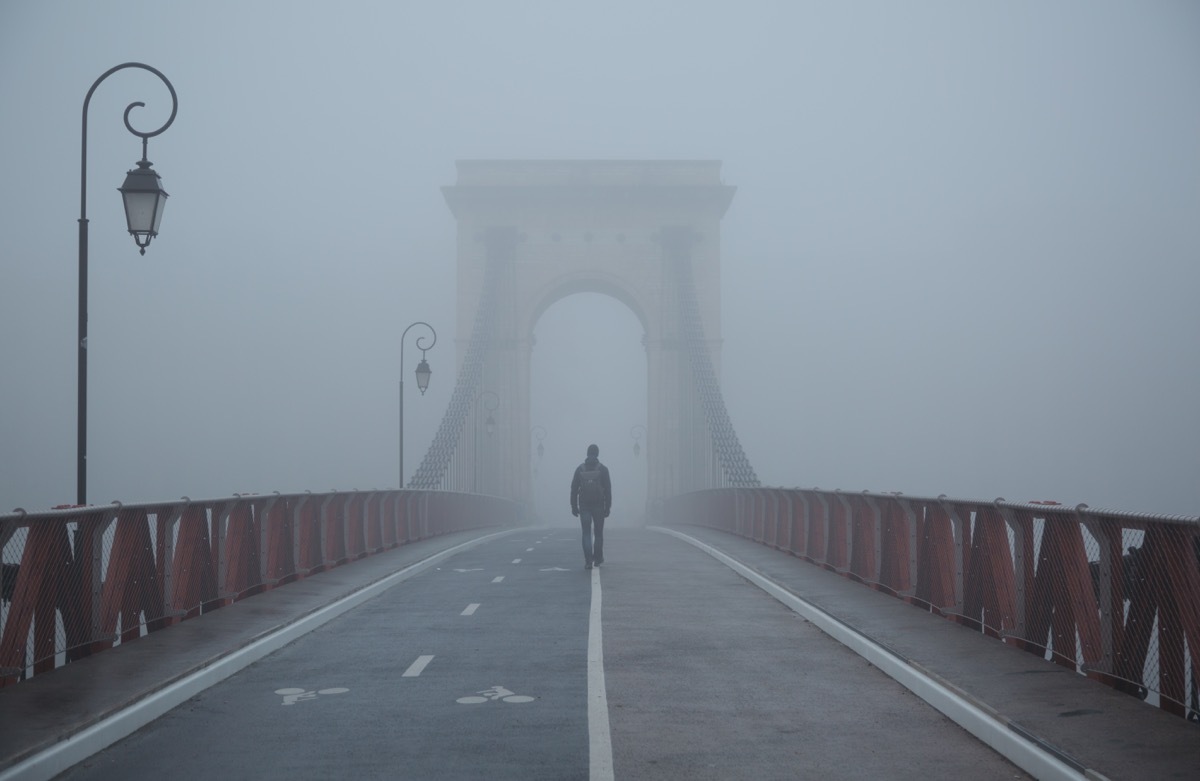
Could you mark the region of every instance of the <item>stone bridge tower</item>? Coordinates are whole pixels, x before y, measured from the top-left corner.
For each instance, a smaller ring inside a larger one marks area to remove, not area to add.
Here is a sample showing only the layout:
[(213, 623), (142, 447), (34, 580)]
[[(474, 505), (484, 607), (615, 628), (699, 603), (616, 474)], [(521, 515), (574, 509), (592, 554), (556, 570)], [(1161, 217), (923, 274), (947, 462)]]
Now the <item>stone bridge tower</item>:
[(697, 380), (694, 351), (703, 343), (715, 377), (719, 375), (720, 334), (720, 223), (737, 188), (721, 183), (719, 161), (459, 161), (456, 184), (443, 188), (446, 201), (457, 220), (457, 316), (459, 384), (475, 382), (474, 399), (504, 398), (505, 414), (495, 421), (495, 436), (480, 437), (486, 414), (480, 404), (462, 405), (465, 422), (459, 442), (456, 474), (471, 476), (447, 479), (446, 487), (528, 500), (531, 495), (530, 389), (534, 326), (544, 311), (561, 298), (580, 292), (603, 293), (627, 305), (644, 328), (648, 386), (646, 438), (648, 501), (714, 485), (713, 446)]

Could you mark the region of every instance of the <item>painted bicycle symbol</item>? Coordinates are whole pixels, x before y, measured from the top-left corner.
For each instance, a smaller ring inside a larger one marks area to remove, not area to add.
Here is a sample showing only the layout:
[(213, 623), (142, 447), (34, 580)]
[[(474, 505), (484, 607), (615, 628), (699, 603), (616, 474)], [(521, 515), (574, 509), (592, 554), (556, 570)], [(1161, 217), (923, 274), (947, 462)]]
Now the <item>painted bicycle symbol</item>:
[(457, 702), (461, 704), (479, 704), (491, 701), (502, 701), (512, 703), (525, 703), (533, 701), (534, 697), (517, 694), (499, 685), (477, 693), (478, 694), (458, 698)]
[(319, 695), (343, 694), (349, 691), (349, 689), (341, 687), (328, 688), (314, 691), (301, 688), (290, 687), (277, 690), (274, 693), (283, 697), (282, 705), (294, 705), (301, 701), (315, 699)]

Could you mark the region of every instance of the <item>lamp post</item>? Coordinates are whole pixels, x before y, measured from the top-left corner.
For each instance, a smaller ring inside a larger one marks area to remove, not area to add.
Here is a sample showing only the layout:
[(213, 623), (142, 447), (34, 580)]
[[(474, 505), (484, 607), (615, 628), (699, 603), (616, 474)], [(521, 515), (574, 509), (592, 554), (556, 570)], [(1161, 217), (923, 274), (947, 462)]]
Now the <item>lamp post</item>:
[[(480, 393), (479, 402), (488, 414), (484, 426), (489, 438), (495, 433), (496, 422), (492, 414), (499, 407), (499, 399), (497, 394), (489, 390), (485, 390)], [(480, 487), (479, 482), (479, 439), (476, 433), (475, 452), (475, 489), (478, 493)]]
[(492, 414), (498, 407), (499, 401), (497, 395), (490, 391), (484, 391), (482, 401), (484, 408), (489, 412), (485, 424), (486, 433), (490, 437), (494, 434), (496, 426), (496, 422)]
[(641, 437), (645, 435), (645, 428), (639, 424), (633, 426), (631, 429), (631, 435), (634, 439), (633, 452), (635, 457), (639, 456), (641, 449), (640, 441)]
[(110, 68), (96, 80), (86, 94), (82, 110), (80, 211), (78, 247), (78, 291), (77, 399), (77, 504), (86, 505), (87, 411), (87, 351), (88, 249), (87, 187), (87, 132), (90, 101), (97, 87), (112, 74), (128, 68), (138, 68), (153, 73), (168, 87), (172, 102), (171, 115), (161, 127), (151, 132), (142, 132), (134, 129), (128, 117), (133, 108), (146, 106), (143, 102), (134, 102), (125, 107), (124, 124), (130, 133), (142, 139), (142, 158), (135, 169), (129, 171), (123, 184), (120, 188), (127, 218), (127, 227), (142, 255), (152, 239), (157, 235), (167, 197), (160, 178), (146, 158), (148, 138), (161, 134), (173, 123), (177, 112), (177, 96), (173, 86), (159, 70), (141, 63), (129, 62)]
[(435, 345), (437, 337), (435, 330), (427, 323), (423, 321), (416, 321), (408, 326), (402, 334), (400, 353), (399, 412), (399, 487), (403, 490), (405, 483), (404, 460), (404, 382), (403, 378), (404, 354), (404, 346), (407, 334), (414, 326), (421, 326), (427, 328), (432, 336), (432, 340), (427, 345), (423, 343), (429, 335), (418, 335), (415, 340), (415, 346), (422, 351), (422, 357), (415, 371), (416, 382), (422, 396), (427, 389), (431, 375), (431, 370), (425, 358), (425, 353)]
[(544, 448), (543, 441), (546, 435), (546, 430), (539, 425), (532, 428), (531, 433), (537, 441), (537, 446), (536, 450), (538, 458), (541, 459), (544, 454)]

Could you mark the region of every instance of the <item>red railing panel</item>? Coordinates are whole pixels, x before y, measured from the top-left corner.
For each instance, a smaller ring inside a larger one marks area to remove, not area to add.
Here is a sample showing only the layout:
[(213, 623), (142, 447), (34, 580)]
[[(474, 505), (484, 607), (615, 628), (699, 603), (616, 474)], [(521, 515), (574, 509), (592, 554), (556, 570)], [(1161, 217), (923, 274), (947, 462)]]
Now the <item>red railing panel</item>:
[(670, 522), (705, 525), (786, 550), (807, 561), (885, 591), (991, 636), (1148, 700), (1169, 711), (1200, 720), (1200, 590), (1200, 518), (1180, 518), (1063, 507), (1053, 502), (1012, 503), (906, 497), (899, 494), (851, 494), (814, 489), (732, 488), (692, 492), (662, 502), (661, 516)]
[(243, 495), (220, 499), (106, 507), (62, 508), (45, 513), (0, 515), (4, 610), (0, 615), (0, 685), (9, 685), (31, 675), (44, 673), (90, 653), (166, 627), (253, 594), (402, 542), (455, 530), (512, 524), (520, 520), (520, 505), (498, 498), (436, 492), (391, 491), (387, 492), (278, 495)]

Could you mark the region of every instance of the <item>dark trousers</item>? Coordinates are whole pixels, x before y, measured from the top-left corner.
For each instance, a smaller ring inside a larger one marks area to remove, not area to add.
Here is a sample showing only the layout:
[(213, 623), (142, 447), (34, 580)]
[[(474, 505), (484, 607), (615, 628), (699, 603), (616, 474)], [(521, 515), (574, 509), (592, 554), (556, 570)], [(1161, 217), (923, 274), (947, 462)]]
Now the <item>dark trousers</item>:
[(594, 508), (580, 507), (579, 518), (581, 525), (583, 550), (586, 562), (603, 561), (603, 534), (604, 520), (603, 508)]

